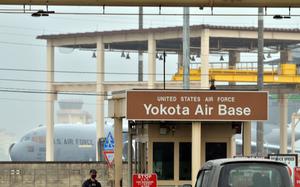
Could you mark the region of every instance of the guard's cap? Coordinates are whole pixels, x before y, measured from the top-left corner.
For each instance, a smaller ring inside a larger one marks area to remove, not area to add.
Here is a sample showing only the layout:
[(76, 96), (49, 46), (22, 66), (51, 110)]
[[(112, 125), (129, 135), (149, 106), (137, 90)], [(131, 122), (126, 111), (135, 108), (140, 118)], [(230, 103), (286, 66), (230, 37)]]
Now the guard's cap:
[(90, 172), (91, 173), (95, 173), (96, 175), (97, 171), (95, 169), (91, 169)]

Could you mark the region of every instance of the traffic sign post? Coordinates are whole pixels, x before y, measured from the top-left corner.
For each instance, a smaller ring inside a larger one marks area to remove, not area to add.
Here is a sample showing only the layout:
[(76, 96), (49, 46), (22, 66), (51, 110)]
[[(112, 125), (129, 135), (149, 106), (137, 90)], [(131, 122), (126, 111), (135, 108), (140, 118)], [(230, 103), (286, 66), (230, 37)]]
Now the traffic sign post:
[(104, 156), (106, 161), (111, 168), (114, 158), (114, 151), (104, 151), (103, 154), (104, 152)]
[(115, 144), (113, 136), (112, 136), (111, 132), (109, 132), (106, 138), (104, 145), (104, 149), (103, 153), (106, 161), (108, 163), (109, 167), (111, 167), (114, 159), (114, 144)]
[(154, 172), (153, 174), (133, 174), (132, 178), (133, 180), (133, 187), (157, 187), (157, 176)]
[(114, 143), (115, 145), (114, 139), (111, 133), (112, 132), (109, 132), (106, 138), (104, 145), (104, 149), (105, 151), (110, 150), (114, 150)]

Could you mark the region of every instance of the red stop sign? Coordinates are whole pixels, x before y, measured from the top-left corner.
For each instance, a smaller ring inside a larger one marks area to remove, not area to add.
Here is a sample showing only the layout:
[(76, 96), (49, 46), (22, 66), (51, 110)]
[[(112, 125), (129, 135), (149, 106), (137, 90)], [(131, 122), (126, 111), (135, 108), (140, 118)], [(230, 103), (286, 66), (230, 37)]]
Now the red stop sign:
[(154, 174), (133, 174), (133, 187), (157, 187), (157, 176), (154, 172)]
[(300, 167), (295, 167), (294, 170), (294, 187), (300, 187)]

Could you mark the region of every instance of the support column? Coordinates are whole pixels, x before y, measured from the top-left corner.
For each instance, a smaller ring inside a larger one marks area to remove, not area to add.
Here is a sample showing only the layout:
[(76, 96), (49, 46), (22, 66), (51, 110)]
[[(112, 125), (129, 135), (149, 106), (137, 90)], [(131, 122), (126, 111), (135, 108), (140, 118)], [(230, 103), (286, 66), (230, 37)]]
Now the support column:
[(237, 155), (236, 148), (236, 140), (235, 136), (232, 136), (231, 141), (231, 156), (232, 158)]
[(179, 151), (180, 152), (179, 144), (181, 143), (178, 142), (174, 142), (174, 179), (175, 181), (179, 181), (180, 179), (180, 158), (179, 153), (180, 155)]
[(209, 29), (203, 29), (201, 35), (201, 88), (204, 89), (209, 89)]
[[(258, 35), (257, 44), (258, 48), (257, 59), (257, 87), (258, 91), (259, 91), (263, 90), (264, 82), (264, 65), (263, 60), (264, 62), (264, 8), (259, 6), (258, 11)], [(257, 122), (256, 133), (256, 142), (257, 156), (263, 156), (264, 154), (264, 128), (262, 120)]]
[(141, 151), (142, 149), (141, 154), (141, 159), (142, 157), (141, 161), (140, 165), (141, 163), (141, 173), (147, 173), (146, 171), (147, 167), (146, 169), (147, 158), (146, 151), (146, 145), (148, 144), (144, 143), (141, 143)]
[(137, 148), (135, 152), (136, 154), (138, 151), (137, 158), (136, 156), (138, 162), (137, 162), (136, 166), (137, 170), (136, 169), (137, 173), (146, 173), (147, 169), (146, 167), (147, 165), (147, 142), (149, 142), (148, 135), (148, 127), (146, 124), (140, 123), (140, 124), (136, 126), (136, 137), (135, 139), (138, 146), (138, 150)]
[(140, 51), (138, 53), (138, 81), (141, 82), (143, 81), (143, 53), (144, 52)]
[(147, 155), (147, 162), (148, 160), (147, 169), (147, 173), (151, 173), (155, 172), (153, 170), (153, 141), (149, 141), (151, 140), (149, 138), (148, 144), (148, 148), (146, 153)]
[(54, 47), (52, 44), (52, 42), (48, 41), (47, 44), (47, 89), (50, 93), (47, 94), (46, 111), (46, 124), (47, 128), (46, 137), (46, 161), (54, 161), (54, 112), (54, 108), (55, 94), (51, 92), (54, 92), (53, 84), (54, 80)]
[(235, 69), (236, 65), (236, 64), (240, 62), (240, 52), (238, 51), (229, 51), (229, 69)]
[(288, 114), (287, 98), (284, 97), (287, 95), (283, 94), (280, 94), (279, 97), (280, 119), (280, 154), (286, 154), (287, 152), (287, 134)]
[(179, 51), (178, 54), (178, 58), (177, 62), (178, 60), (178, 65), (177, 72), (179, 73), (180, 68), (184, 67), (183, 66), (183, 56), (181, 51)]
[(243, 123), (243, 156), (251, 156), (251, 121), (248, 121)]
[(133, 172), (138, 173), (139, 173), (139, 169), (138, 166), (139, 164), (138, 163), (139, 155), (137, 150), (140, 149), (138, 147), (138, 143), (139, 142), (135, 141), (134, 146), (134, 151), (135, 149), (133, 157), (135, 158), (135, 171)]
[[(143, 51), (139, 50), (138, 53), (138, 80), (139, 82), (143, 81)], [(139, 8), (139, 30), (142, 30), (143, 28), (143, 8), (141, 5)]]
[(132, 187), (132, 124), (131, 126), (130, 122), (128, 122), (128, 151), (127, 149), (128, 153), (128, 187)]
[[(236, 64), (240, 62), (240, 52), (238, 51), (229, 51), (229, 69), (236, 69)], [(229, 82), (229, 85), (236, 85), (236, 83), (234, 82)]]
[(197, 174), (201, 167), (201, 122), (192, 122), (192, 184), (193, 186), (196, 182)]
[(284, 48), (280, 53), (280, 64), (278, 68), (278, 74), (282, 74), (283, 73), (282, 68), (281, 64), (282, 65), (283, 64), (287, 64), (292, 62), (293, 61), (292, 52), (290, 49)]
[(154, 38), (154, 34), (153, 33), (149, 33), (148, 38), (148, 89), (153, 89), (155, 88), (156, 74), (156, 42)]
[(294, 154), (295, 154), (295, 132), (296, 122), (295, 124), (296, 113), (293, 113), (292, 115), (291, 130), (291, 153)]
[(284, 50), (280, 52), (280, 63), (283, 64), (289, 63), (292, 62), (293, 58), (292, 55), (292, 51), (289, 49), (284, 49)]
[[(97, 65), (97, 71), (96, 90), (97, 95), (96, 98), (97, 102), (96, 109), (96, 138), (97, 142), (98, 142), (103, 138), (105, 138), (104, 127), (105, 122), (104, 121), (104, 84), (103, 86), (104, 80), (104, 73), (105, 71), (104, 66), (105, 68), (104, 50), (105, 50), (103, 41), (102, 37), (99, 37), (97, 41), (97, 53), (96, 57)], [(97, 144), (96, 149), (96, 161), (99, 161), (100, 159), (99, 144)]]
[(116, 171), (114, 173), (115, 185), (113, 186), (117, 187), (121, 187), (120, 182), (122, 178), (123, 171), (122, 170), (122, 152), (123, 148), (122, 135), (122, 118), (114, 118), (114, 136), (115, 140), (114, 159), (115, 166), (114, 170)]
[(183, 89), (187, 90), (190, 89), (190, 22), (189, 7), (183, 7)]

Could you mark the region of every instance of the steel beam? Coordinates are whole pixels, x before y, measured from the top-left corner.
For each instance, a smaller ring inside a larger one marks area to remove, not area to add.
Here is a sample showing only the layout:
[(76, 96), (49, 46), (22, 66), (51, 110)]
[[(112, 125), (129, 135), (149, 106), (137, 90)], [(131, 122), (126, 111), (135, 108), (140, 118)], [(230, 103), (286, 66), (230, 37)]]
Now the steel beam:
[(138, 0), (100, 0), (102, 1), (96, 0), (50, 0), (52, 1), (46, 0), (1, 0), (0, 4), (8, 4), (31, 5), (63, 5), (86, 6), (178, 6), (183, 7), (181, 6), (196, 7), (300, 7), (300, 0), (241, 0), (198, 0), (187, 0), (183, 1), (175, 0), (142, 0), (144, 1)]
[[(259, 91), (263, 90), (264, 82), (264, 67), (263, 63), (264, 59), (264, 51), (263, 53), (264, 47), (264, 20), (263, 13), (264, 15), (264, 10), (261, 6), (260, 8), (258, 8), (258, 54), (257, 73), (257, 86)], [(264, 154), (264, 128), (262, 120), (257, 122), (256, 135), (256, 141), (257, 155), (259, 156), (263, 156)]]

